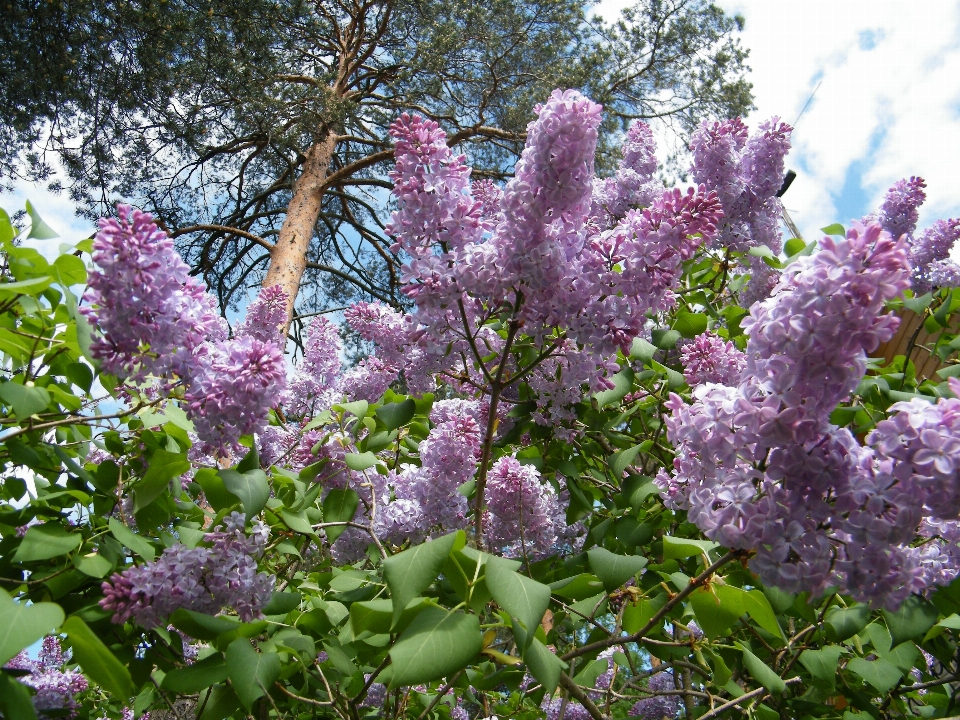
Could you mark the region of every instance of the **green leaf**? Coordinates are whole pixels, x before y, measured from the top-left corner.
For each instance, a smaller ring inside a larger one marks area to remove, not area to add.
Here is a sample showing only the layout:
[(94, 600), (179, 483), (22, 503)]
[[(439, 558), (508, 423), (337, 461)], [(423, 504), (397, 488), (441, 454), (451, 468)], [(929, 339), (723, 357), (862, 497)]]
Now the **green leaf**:
[(216, 617), (181, 608), (173, 612), (169, 618), (172, 625), (191, 637), (200, 640), (212, 640), (227, 632), (235, 630), (242, 624), (238, 621), (224, 617)]
[(904, 306), (918, 315), (922, 315), (924, 310), (931, 304), (933, 297), (932, 293), (927, 293), (918, 297), (904, 298), (903, 302)]
[(765, 259), (776, 259), (777, 255), (768, 247), (765, 245), (758, 245), (750, 248), (747, 253), (749, 256), (762, 258)]
[(26, 605), (15, 602), (8, 593), (0, 588), (0, 666), (4, 665), (18, 653), (57, 629), (64, 622), (64, 613), (60, 606), (54, 603), (43, 602)]
[(362, 418), (366, 416), (369, 408), (369, 404), (365, 399), (347, 403), (341, 403), (339, 407), (351, 414), (359, 418)]
[(821, 228), (821, 232), (827, 235), (833, 235), (846, 236), (846, 231), (844, 226), (838, 223), (834, 223), (823, 228)]
[(240, 702), (233, 690), (224, 685), (213, 685), (205, 696), (201, 696), (198, 705), (204, 708), (199, 720), (222, 720), (232, 716), (240, 707)]
[(408, 549), (384, 560), (383, 567), (384, 578), (390, 590), (394, 604), (393, 626), (395, 627), (406, 605), (414, 598), (422, 595), (424, 590), (436, 580), (452, 550), (456, 547), (462, 547), (465, 542), (465, 537), (461, 530)]
[(90, 577), (101, 578), (105, 576), (114, 568), (114, 564), (101, 555), (95, 554), (90, 554), (74, 557), (74, 566), (83, 573)]
[(549, 604), (551, 592), (549, 587), (515, 572), (513, 564), (498, 557), (490, 557), (486, 563), (486, 584), (496, 602), (512, 617), (522, 623), (522, 629), (514, 623), (514, 633), (521, 649), (528, 646)]
[(776, 619), (775, 614), (768, 600), (761, 590), (757, 589), (753, 589), (743, 594), (742, 599), (744, 609), (758, 625), (775, 636), (783, 638), (782, 630)]
[(614, 385), (612, 389), (600, 391), (594, 395), (598, 405), (601, 408), (607, 405), (619, 402), (629, 393), (632, 388), (633, 378), (633, 372), (629, 367), (612, 376), (610, 379)]
[(31, 227), (30, 232), (27, 237), (37, 239), (52, 239), (60, 236), (42, 220), (28, 199), (26, 202), (26, 209), (31, 221)]
[(477, 616), (429, 607), (421, 612), (401, 635), (389, 652), (394, 670), (390, 683), (391, 687), (420, 684), (447, 677), (469, 664), (479, 653), (482, 647), (482, 637)]
[(281, 516), (285, 524), (292, 530), (299, 533), (312, 536), (316, 534), (310, 522), (305, 516), (304, 510), (297, 513), (291, 511), (284, 508), (281, 511)]
[(792, 238), (785, 243), (785, 252), (788, 257), (791, 257), (797, 254), (806, 248), (806, 244), (802, 239)]
[(280, 659), (276, 652), (257, 652), (247, 638), (236, 638), (227, 648), (225, 654), (227, 672), (233, 688), (241, 702), (247, 710), (251, 709), (254, 702), (268, 692), (270, 688), (280, 675), (281, 665)]
[(222, 655), (216, 653), (189, 666), (172, 670), (165, 675), (161, 684), (161, 688), (168, 691), (178, 693), (196, 693), (217, 683), (223, 682), (228, 676), (227, 666)]
[(693, 338), (707, 330), (708, 318), (707, 314), (684, 312), (683, 311), (678, 313), (672, 327), (677, 331), (685, 338)]
[(836, 645), (828, 645), (818, 650), (807, 649), (803, 651), (799, 658), (800, 662), (815, 679), (833, 686), (835, 682), (838, 662), (840, 655), (846, 651), (843, 647)]
[(274, 591), (268, 604), (262, 608), (263, 615), (285, 615), (299, 607), (303, 597), (299, 593)]
[(757, 681), (772, 694), (777, 695), (783, 693), (786, 687), (784, 682), (767, 664), (762, 661), (745, 646), (741, 644), (744, 665), (753, 678)]
[(62, 524), (54, 522), (29, 527), (14, 556), (14, 562), (30, 562), (49, 559), (75, 551), (82, 543), (82, 537), (80, 533), (68, 533)]
[(719, 546), (717, 543), (708, 541), (674, 537), (670, 536), (663, 536), (663, 546), (664, 560), (677, 559), (681, 559), (708, 553)]
[(737, 621), (744, 612), (742, 599), (743, 591), (726, 585), (713, 585), (712, 588), (700, 588), (696, 590), (689, 596), (690, 602), (696, 616), (697, 622), (707, 636), (712, 639), (725, 635)]
[(641, 338), (637, 337), (632, 342), (630, 352), (630, 360), (640, 360), (643, 364), (647, 364), (652, 360), (657, 349), (653, 344)]
[(897, 646), (904, 641), (921, 639), (937, 621), (938, 611), (928, 600), (916, 595), (911, 595), (901, 605), (897, 611), (882, 610), (883, 617), (890, 632), (893, 646)]
[(0, 673), (0, 708), (4, 717), (10, 720), (38, 720), (32, 699), (27, 687), (6, 673)]
[(76, 616), (72, 616), (63, 623), (62, 631), (66, 633), (68, 641), (73, 651), (73, 661), (79, 664), (87, 676), (125, 705), (127, 700), (134, 695), (135, 690), (129, 670), (113, 654), (109, 649), (86, 624), (83, 620)]
[(894, 665), (883, 659), (878, 659), (871, 661), (858, 657), (847, 662), (846, 668), (854, 673), (870, 684), (880, 693), (885, 693), (894, 687), (902, 678), (902, 674)]
[[(359, 499), (357, 494), (353, 489), (332, 489), (323, 502), (323, 522), (347, 522), (353, 519), (359, 504)], [(324, 528), (325, 532), (330, 543), (332, 543), (346, 530), (346, 526), (334, 526)]]
[(619, 451), (610, 456), (608, 463), (614, 478), (621, 479), (626, 469), (634, 460), (643, 447), (639, 444), (629, 448)]
[(374, 466), (377, 461), (376, 456), (371, 452), (366, 452), (362, 453), (349, 453), (345, 454), (344, 459), (345, 464), (352, 470), (357, 471), (362, 471)]
[(619, 555), (611, 552), (601, 547), (594, 547), (587, 551), (590, 567), (593, 572), (603, 583), (606, 591), (611, 592), (622, 586), (628, 579), (636, 575), (648, 563), (646, 558), (634, 555)]
[(38, 295), (51, 285), (53, 280), (50, 276), (26, 279), (21, 281), (6, 283), (0, 283), (0, 297), (14, 297), (18, 295), (27, 295), (34, 296)]
[(670, 329), (654, 329), (651, 334), (653, 343), (657, 348), (664, 349), (670, 349), (675, 348), (682, 335), (676, 330)]
[(17, 233), (15, 231), (10, 220), (8, 213), (4, 210), (0, 208), (0, 245), (5, 245), (14, 239)]
[(376, 410), (376, 415), (384, 424), (387, 430), (393, 430), (407, 424), (414, 416), (416, 412), (416, 402), (412, 399), (408, 399), (401, 402), (396, 402), (387, 404), (381, 407)]
[(12, 407), (18, 420), (24, 420), (47, 409), (51, 401), (50, 393), (44, 388), (33, 386), (26, 386), (16, 382), (8, 381), (0, 385), (0, 397), (7, 405)]
[(220, 476), (211, 468), (201, 468), (194, 474), (194, 480), (203, 490), (206, 499), (217, 513), (237, 504), (240, 500), (227, 490)]
[(147, 506), (168, 489), (170, 481), (188, 471), (191, 466), (185, 453), (174, 453), (160, 448), (154, 452), (147, 470), (143, 478), (135, 487), (135, 512)]
[(845, 609), (834, 607), (825, 615), (825, 621), (828, 637), (835, 642), (843, 641), (858, 633), (865, 628), (870, 618), (870, 611), (868, 606), (864, 604), (858, 604)]
[(548, 693), (552, 694), (557, 688), (561, 672), (567, 668), (567, 664), (551, 651), (535, 637), (531, 644), (523, 654), (523, 659), (530, 672), (544, 687)]
[(227, 490), (239, 499), (248, 521), (257, 515), (264, 507), (270, 494), (270, 485), (266, 474), (258, 468), (246, 471), (242, 473), (235, 470), (227, 469), (218, 470), (218, 474)]
[(53, 263), (52, 268), (56, 270), (59, 279), (62, 285), (66, 287), (85, 284), (87, 277), (86, 267), (81, 259), (73, 255), (61, 255)]
[(137, 554), (145, 560), (150, 561), (154, 560), (156, 552), (153, 546), (146, 540), (132, 531), (124, 525), (114, 518), (110, 518), (108, 524), (110, 531), (119, 542)]
[(394, 630), (398, 632), (403, 632), (422, 609), (431, 603), (426, 598), (414, 598), (404, 610), (399, 623), (396, 628), (392, 628), (393, 608), (392, 600), (386, 599), (353, 602), (350, 607), (350, 622), (355, 636), (367, 630), (375, 634), (386, 634)]
[(624, 630), (628, 633), (633, 634), (638, 632), (645, 627), (658, 611), (662, 608), (666, 601), (665, 595), (658, 595), (651, 598), (644, 598), (635, 603), (629, 603), (624, 607), (622, 625)]

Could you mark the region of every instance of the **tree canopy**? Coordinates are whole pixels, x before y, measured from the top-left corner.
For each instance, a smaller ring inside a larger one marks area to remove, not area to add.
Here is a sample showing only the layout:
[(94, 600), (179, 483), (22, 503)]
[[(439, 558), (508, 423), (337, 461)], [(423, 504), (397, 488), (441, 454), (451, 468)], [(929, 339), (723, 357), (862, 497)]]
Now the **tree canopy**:
[[(304, 313), (363, 298), (400, 303), (398, 268), (383, 229), (390, 157), (389, 124), (405, 111), (433, 118), (450, 131), (450, 145), (469, 156), (476, 177), (503, 178), (518, 155), (533, 104), (555, 87), (580, 88), (606, 107), (598, 163), (611, 167), (618, 134), (632, 118), (664, 120), (686, 133), (703, 117), (740, 115), (752, 106), (745, 55), (734, 34), (743, 21), (702, 0), (642, 0), (613, 25), (589, 18), (587, 4), (574, 0), (468, 2), (464, 0), (357, 0), (129, 1), (16, 1), (2, 27), (3, 115), (9, 121), (3, 130), (0, 160), (6, 176), (53, 180), (93, 218), (121, 198), (151, 211), (174, 236), (193, 272), (203, 276), (223, 307), (244, 300), (251, 285), (280, 283)], [(67, 177), (50, 174), (60, 160)]]

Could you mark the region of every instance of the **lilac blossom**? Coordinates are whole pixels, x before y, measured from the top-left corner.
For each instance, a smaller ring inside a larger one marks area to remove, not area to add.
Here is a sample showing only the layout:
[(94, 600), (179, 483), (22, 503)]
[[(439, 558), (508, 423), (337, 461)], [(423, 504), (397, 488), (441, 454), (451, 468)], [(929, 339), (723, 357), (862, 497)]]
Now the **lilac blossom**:
[(260, 290), (256, 299), (247, 308), (244, 320), (238, 325), (235, 333), (237, 337), (248, 336), (265, 343), (271, 342), (282, 348), (286, 345), (283, 331), (287, 317), (287, 294), (278, 284)]
[(918, 208), (927, 199), (924, 191), (926, 184), (923, 178), (917, 177), (897, 181), (893, 187), (888, 190), (880, 210), (876, 215), (876, 220), (880, 222), (881, 226), (897, 240), (904, 234), (912, 239), (919, 215)]
[(203, 345), (195, 354), (195, 369), (189, 380), (185, 401), (187, 415), (194, 423), (195, 429), (205, 451), (228, 452), (237, 447), (240, 437), (260, 431), (266, 426), (269, 408), (282, 402), (286, 378), (286, 371), (282, 352), (276, 344), (245, 336), (219, 343)]
[(724, 340), (714, 333), (705, 332), (684, 344), (681, 349), (681, 361), (684, 368), (684, 377), (691, 387), (705, 383), (716, 383), (730, 385), (738, 385), (741, 373), (746, 364), (746, 355), (735, 347), (732, 342)]
[(642, 121), (634, 121), (628, 129), (622, 148), (622, 158), (614, 177), (594, 180), (590, 222), (600, 229), (607, 229), (623, 218), (628, 210), (649, 205), (652, 200), (662, 192), (662, 185), (654, 179), (657, 168), (656, 147), (651, 127)]
[(913, 241), (910, 250), (910, 263), (913, 269), (912, 284), (915, 294), (921, 294), (929, 291), (937, 285), (929, 273), (938, 271), (942, 272), (943, 266), (936, 263), (947, 260), (951, 250), (960, 236), (960, 219), (939, 220), (919, 234)]
[(64, 652), (59, 638), (55, 636), (48, 636), (43, 639), (37, 660), (31, 659), (25, 649), (8, 662), (4, 667), (29, 672), (19, 680), (34, 690), (33, 704), (36, 710), (41, 711), (41, 717), (47, 717), (42, 711), (74, 711), (78, 705), (74, 696), (88, 689), (88, 682), (83, 674), (73, 669), (64, 669), (64, 665), (70, 663), (70, 651)]
[(561, 710), (563, 720), (590, 720), (591, 716), (584, 706), (577, 701), (566, 698), (557, 697), (555, 698), (545, 697), (540, 707), (546, 715), (547, 720), (558, 720), (561, 716)]
[(644, 720), (671, 720), (676, 717), (679, 710), (679, 701), (677, 695), (658, 695), (654, 693), (664, 693), (674, 691), (676, 687), (673, 674), (668, 671), (661, 671), (650, 676), (647, 683), (651, 696), (637, 701), (628, 713), (628, 717), (638, 717)]
[(97, 267), (90, 272), (81, 311), (93, 325), (99, 325), (104, 335), (95, 337), (91, 349), (94, 356), (102, 361), (104, 370), (119, 375), (142, 379), (151, 374), (160, 376), (175, 372), (182, 375), (189, 372), (192, 351), (210, 337), (222, 338), (223, 332), (215, 300), (205, 292), (205, 287), (189, 276), (189, 268), (179, 257), (170, 238), (154, 223), (151, 215), (122, 204), (117, 206), (118, 219), (102, 218), (94, 242), (92, 256)]
[(331, 406), (339, 397), (336, 389), (341, 370), (340, 355), (342, 348), (337, 328), (322, 315), (313, 319), (308, 329), (303, 358), (297, 366), (289, 387), (288, 399), (285, 408), (289, 414), (298, 417), (305, 416), (310, 417)]
[(925, 271), (926, 277), (931, 286), (938, 288), (951, 288), (960, 287), (960, 265), (952, 260), (947, 259), (935, 261), (929, 264)]
[(487, 535), (487, 544), (507, 556), (537, 559), (549, 553), (558, 540), (559, 531), (565, 528), (565, 522), (558, 527), (559, 511), (559, 498), (552, 486), (541, 481), (540, 472), (532, 465), (523, 465), (515, 457), (505, 456), (495, 462), (489, 472), (486, 485), (486, 497), (487, 517), (484, 524)]
[(237, 511), (223, 519), (224, 530), (206, 533), (206, 540), (211, 546), (190, 548), (178, 543), (166, 549), (158, 559), (115, 574), (101, 586), (105, 596), (100, 602), (101, 607), (113, 613), (113, 622), (120, 624), (130, 620), (147, 629), (166, 625), (166, 618), (174, 611), (182, 608), (207, 614), (217, 614), (223, 607), (232, 607), (246, 623), (259, 615), (261, 609), (270, 599), (274, 584), (274, 577), (258, 571), (256, 558), (263, 554), (269, 534), (268, 528), (259, 521), (254, 521), (251, 535), (244, 534), (244, 517)]
[(379, 400), (387, 389), (398, 377), (398, 370), (393, 366), (386, 363), (377, 356), (369, 356), (361, 361), (353, 368), (344, 373), (339, 382), (339, 387), (345, 396), (351, 400), (365, 400), (372, 402)]

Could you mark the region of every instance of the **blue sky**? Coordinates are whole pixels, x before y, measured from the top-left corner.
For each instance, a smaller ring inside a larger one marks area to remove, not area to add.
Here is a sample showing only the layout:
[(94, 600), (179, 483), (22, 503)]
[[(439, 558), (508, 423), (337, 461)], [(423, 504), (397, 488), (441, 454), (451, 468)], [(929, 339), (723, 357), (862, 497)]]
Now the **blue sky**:
[[(921, 210), (921, 228), (941, 217), (960, 217), (960, 0), (728, 0), (716, 0), (726, 11), (742, 13), (747, 21), (742, 43), (749, 48), (757, 110), (746, 120), (751, 125), (775, 114), (792, 124), (815, 91), (793, 134), (794, 148), (786, 163), (799, 174), (784, 201), (801, 231), (810, 240), (821, 226), (860, 217), (878, 207), (887, 188), (898, 179), (918, 174), (927, 180), (928, 201)], [(91, 232), (92, 225), (75, 217), (73, 206), (65, 196), (55, 197), (38, 187), (20, 186), (13, 196), (0, 197), (0, 205), (10, 210), (22, 208), (24, 200), (30, 197), (44, 218), (71, 243)], [(601, 14), (613, 19), (625, 0), (605, 0), (596, 7)], [(48, 241), (50, 253), (56, 252), (59, 241)]]

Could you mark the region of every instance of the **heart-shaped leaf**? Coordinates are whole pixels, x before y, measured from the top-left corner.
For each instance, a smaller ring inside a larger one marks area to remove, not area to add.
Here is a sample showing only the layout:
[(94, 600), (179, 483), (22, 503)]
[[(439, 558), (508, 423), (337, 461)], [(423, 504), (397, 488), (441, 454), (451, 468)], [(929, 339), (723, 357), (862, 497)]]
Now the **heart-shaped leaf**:
[[(353, 489), (332, 489), (323, 502), (323, 522), (345, 522), (353, 520), (359, 504), (359, 499), (357, 494)], [(345, 530), (347, 526), (333, 526), (324, 528), (325, 532), (330, 543), (334, 543)]]
[(591, 570), (603, 583), (607, 592), (611, 592), (621, 586), (630, 578), (640, 572), (647, 564), (646, 558), (634, 555), (619, 555), (611, 552), (601, 547), (594, 547), (587, 552)]
[(228, 491), (239, 498), (248, 521), (259, 513), (265, 506), (270, 493), (270, 486), (266, 474), (258, 468), (241, 473), (235, 470), (224, 469), (217, 472)]
[(465, 543), (465, 537), (461, 530), (415, 546), (386, 559), (383, 564), (383, 575), (393, 598), (393, 626), (396, 626), (404, 609), (413, 598), (420, 596), (423, 592), (440, 574), (451, 551), (457, 546), (462, 547)]
[(486, 584), (497, 603), (508, 613), (522, 623), (522, 629), (514, 624), (514, 634), (521, 649), (528, 646), (549, 604), (551, 591), (549, 587), (519, 574), (514, 571), (512, 564), (497, 557), (490, 557), (486, 563)]
[(227, 670), (233, 688), (241, 702), (247, 710), (251, 709), (254, 702), (267, 693), (280, 674), (281, 662), (276, 652), (257, 652), (246, 638), (236, 638), (227, 648), (225, 655)]
[(389, 403), (381, 407), (376, 410), (376, 415), (384, 424), (387, 430), (393, 430), (407, 424), (414, 416), (416, 412), (416, 402), (412, 399), (408, 399), (401, 402)]
[(420, 684), (447, 677), (469, 664), (482, 650), (482, 636), (477, 616), (448, 611), (441, 608), (428, 607), (418, 615), (389, 652), (394, 670), (391, 680), (391, 687)]
[(54, 603), (43, 602), (26, 605), (15, 602), (8, 593), (0, 588), (0, 667), (5, 664), (18, 653), (57, 629), (64, 621), (64, 613), (60, 606)]
[(14, 562), (30, 562), (48, 559), (69, 553), (78, 548), (82, 542), (82, 536), (78, 533), (69, 533), (60, 523), (53, 522), (34, 526), (28, 529), (13, 558)]

